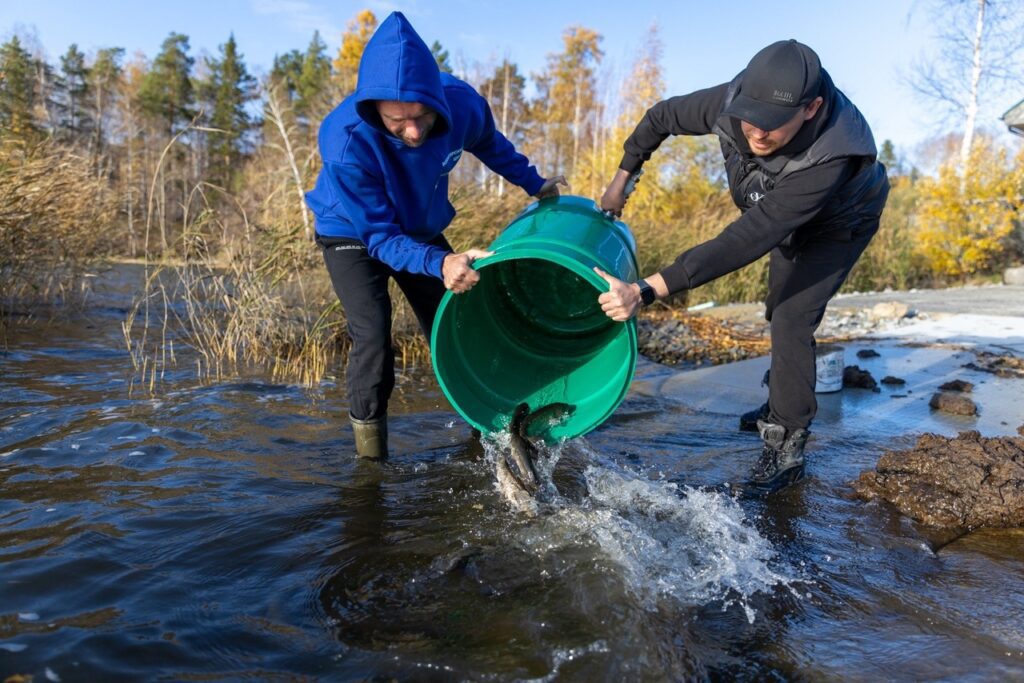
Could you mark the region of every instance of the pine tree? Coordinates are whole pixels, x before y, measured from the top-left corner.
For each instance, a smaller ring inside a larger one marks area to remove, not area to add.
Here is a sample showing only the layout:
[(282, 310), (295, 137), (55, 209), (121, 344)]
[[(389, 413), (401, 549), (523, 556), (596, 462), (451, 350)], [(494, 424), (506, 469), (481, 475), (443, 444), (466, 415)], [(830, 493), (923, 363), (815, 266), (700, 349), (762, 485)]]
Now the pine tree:
[(210, 73), (210, 81), (207, 86), (213, 104), (208, 124), (220, 132), (211, 133), (209, 146), (211, 178), (217, 183), (227, 185), (238, 168), (238, 163), (245, 153), (245, 135), (253, 127), (252, 118), (246, 110), (246, 104), (255, 98), (255, 79), (249, 75), (237, 49), (237, 44), (232, 33), (226, 43), (220, 47), (221, 58), (207, 62)]
[(442, 72), (451, 74), (453, 71), (449, 61), (449, 52), (445, 50), (439, 41), (435, 40), (432, 44), (430, 50)]
[(34, 119), (33, 112), (37, 98), (35, 87), (33, 61), (30, 55), (21, 45), (16, 35), (0, 47), (0, 135), (23, 139), (35, 137), (39, 132), (39, 128)]
[(166, 132), (171, 136), (182, 128), (193, 117), (194, 92), (190, 74), (195, 60), (188, 55), (189, 45), (189, 38), (182, 34), (172, 32), (163, 42), (161, 51), (155, 59), (141, 86), (139, 95), (142, 108), (147, 115), (160, 120), (166, 125)]
[(303, 58), (296, 83), (298, 96), (295, 105), (296, 113), (306, 118), (307, 124), (322, 117), (329, 103), (331, 79), (331, 63), (326, 54), (327, 46), (316, 31)]
[(65, 54), (60, 58), (61, 72), (59, 80), (58, 96), (60, 116), (59, 127), (70, 139), (78, 143), (85, 142), (86, 137), (92, 126), (86, 103), (88, 92), (88, 70), (85, 63), (85, 56), (78, 48), (77, 44), (71, 44)]
[(293, 104), (298, 96), (298, 83), (300, 79), (304, 60), (303, 54), (296, 48), (282, 55), (275, 55), (269, 78), (270, 82), (278, 89), (279, 95), (286, 95), (289, 104)]

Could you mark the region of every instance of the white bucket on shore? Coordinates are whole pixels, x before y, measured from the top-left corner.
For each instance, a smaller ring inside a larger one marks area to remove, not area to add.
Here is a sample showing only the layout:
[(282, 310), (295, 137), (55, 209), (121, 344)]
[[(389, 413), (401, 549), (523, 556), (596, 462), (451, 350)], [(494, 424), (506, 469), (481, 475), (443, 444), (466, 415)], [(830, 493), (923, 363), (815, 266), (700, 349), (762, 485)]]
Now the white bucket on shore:
[(816, 393), (829, 393), (841, 390), (843, 385), (844, 357), (844, 347), (833, 344), (816, 346)]

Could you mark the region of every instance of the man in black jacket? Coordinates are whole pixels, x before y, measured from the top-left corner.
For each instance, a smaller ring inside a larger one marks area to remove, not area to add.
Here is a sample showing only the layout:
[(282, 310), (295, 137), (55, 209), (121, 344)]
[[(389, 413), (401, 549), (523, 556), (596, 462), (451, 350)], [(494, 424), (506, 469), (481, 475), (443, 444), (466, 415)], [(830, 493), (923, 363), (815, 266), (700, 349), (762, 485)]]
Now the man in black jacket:
[(677, 292), (696, 287), (742, 267), (770, 252), (766, 317), (770, 324), (772, 345), (768, 403), (740, 417), (741, 429), (758, 429), (764, 444), (747, 486), (756, 492), (771, 493), (802, 478), (804, 470), (804, 448), (817, 407), (815, 396), (815, 332), (830, 301), (877, 230), (889, 187), (884, 167), (877, 160), (874, 140), (864, 117), (834, 84), (813, 50), (795, 40), (779, 41), (761, 50), (731, 82), (662, 101), (650, 108), (626, 142), (620, 167), (600, 201), (603, 209), (620, 215), (625, 203), (627, 184), (667, 136), (715, 134), (719, 137), (731, 194), (743, 214), (716, 237), (682, 253), (672, 265), (636, 283), (626, 283), (599, 271), (611, 287), (598, 298), (604, 311), (615, 320), (628, 320), (644, 305)]

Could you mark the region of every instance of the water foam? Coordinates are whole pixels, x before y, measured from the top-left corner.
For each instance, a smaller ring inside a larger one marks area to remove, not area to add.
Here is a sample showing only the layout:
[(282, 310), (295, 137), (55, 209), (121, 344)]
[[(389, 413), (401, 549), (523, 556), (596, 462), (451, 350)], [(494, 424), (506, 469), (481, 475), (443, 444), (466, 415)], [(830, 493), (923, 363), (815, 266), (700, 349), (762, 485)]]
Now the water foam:
[[(739, 604), (752, 624), (756, 613), (748, 600), (755, 594), (791, 585), (795, 578), (787, 575), (772, 544), (747, 521), (743, 510), (735, 500), (725, 494), (679, 486), (670, 482), (649, 479), (646, 474), (622, 467), (590, 449), (582, 439), (554, 447), (543, 447), (536, 469), (544, 484), (538, 497), (541, 508), (540, 523), (520, 530), (518, 541), (540, 554), (587, 545), (597, 547), (602, 555), (616, 567), (626, 591), (645, 608), (653, 610), (668, 597), (686, 605), (703, 605), (720, 600), (724, 609)], [(578, 503), (559, 495), (550, 477), (565, 449), (574, 449), (590, 463), (583, 469), (587, 493)], [(500, 455), (499, 449), (507, 446), (508, 438), (498, 435), (492, 444), (484, 443), (489, 464)]]

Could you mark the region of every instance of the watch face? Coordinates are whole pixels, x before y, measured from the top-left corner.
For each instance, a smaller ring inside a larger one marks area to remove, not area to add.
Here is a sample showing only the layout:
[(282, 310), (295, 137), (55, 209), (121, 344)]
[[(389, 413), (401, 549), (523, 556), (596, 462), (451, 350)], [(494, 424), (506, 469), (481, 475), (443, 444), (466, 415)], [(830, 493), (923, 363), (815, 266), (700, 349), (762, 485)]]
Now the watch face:
[(656, 292), (652, 286), (644, 280), (640, 280), (639, 282), (642, 305), (646, 306), (649, 305), (655, 301), (656, 297)]

